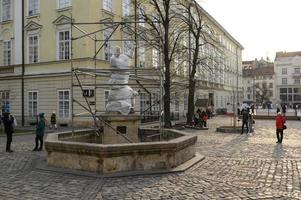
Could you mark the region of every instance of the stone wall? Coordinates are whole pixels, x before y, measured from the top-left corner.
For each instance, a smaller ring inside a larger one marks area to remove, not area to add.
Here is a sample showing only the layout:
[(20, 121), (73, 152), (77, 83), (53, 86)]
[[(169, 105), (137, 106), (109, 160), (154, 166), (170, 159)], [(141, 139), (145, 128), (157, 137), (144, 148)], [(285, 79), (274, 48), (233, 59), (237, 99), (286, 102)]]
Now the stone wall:
[(182, 136), (169, 141), (123, 144), (112, 144), (106, 145), (80, 142), (59, 140), (60, 134), (69, 134), (71, 133), (52, 134), (47, 137), (45, 144), (48, 155), (47, 158), (48, 165), (58, 167), (89, 171), (106, 174), (111, 173), (131, 171), (156, 170), (161, 169), (171, 169), (187, 161), (195, 156), (195, 150), (194, 146), (197, 140), (197, 136), (189, 136), (179, 131), (173, 130), (168, 130)]

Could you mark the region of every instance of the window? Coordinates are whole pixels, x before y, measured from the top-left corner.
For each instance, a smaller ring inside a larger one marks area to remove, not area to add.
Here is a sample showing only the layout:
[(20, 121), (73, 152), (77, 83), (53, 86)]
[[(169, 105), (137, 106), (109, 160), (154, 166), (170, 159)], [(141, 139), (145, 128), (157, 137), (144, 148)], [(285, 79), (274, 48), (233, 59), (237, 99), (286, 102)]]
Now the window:
[(10, 112), (10, 103), (9, 99), (10, 95), (9, 96), (9, 91), (0, 91), (0, 102), (1, 110), (0, 110), (2, 113), (6, 112)]
[(186, 93), (184, 93), (184, 111), (188, 111), (188, 94)]
[(113, 12), (113, 4), (112, 0), (103, 0), (103, 8), (108, 11), (111, 12)]
[(58, 7), (59, 9), (69, 7), (71, 6), (71, 0), (58, 0)]
[(295, 72), (293, 73), (297, 74), (300, 74), (300, 68), (298, 67), (299, 68), (295, 68)]
[(146, 54), (145, 56), (146, 53), (146, 51), (145, 47), (139, 47), (139, 67), (141, 68), (145, 67)]
[(28, 113), (29, 117), (33, 117), (37, 116), (38, 112), (38, 92), (36, 91), (31, 91), (29, 92), (28, 93)]
[(248, 101), (249, 100), (251, 99), (251, 95), (249, 93), (247, 96)]
[(39, 58), (39, 39), (38, 35), (32, 35), (28, 37), (28, 62), (31, 63), (37, 63)]
[(12, 20), (10, 19), (12, 19), (12, 1), (10, 0), (2, 0), (2, 21)]
[(59, 90), (58, 93), (58, 101), (59, 117), (64, 118), (68, 118), (70, 115), (70, 91), (68, 90)]
[(273, 91), (269, 90), (268, 92), (270, 97), (274, 96), (273, 95)]
[(124, 54), (129, 55), (127, 56), (131, 56), (133, 54), (133, 50), (134, 46), (132, 45), (131, 36), (128, 35), (130, 34), (123, 33), (123, 40), (124, 38), (123, 45), (123, 50)]
[(35, 15), (39, 13), (39, 0), (28, 0), (28, 15), (30, 16)]
[(87, 98), (91, 97), (94, 97), (94, 89), (84, 89), (83, 92), (83, 96), (85, 97), (89, 97)]
[(68, 30), (64, 30), (66, 31), (59, 31), (58, 34), (58, 46), (59, 60), (66, 60), (70, 59), (70, 31)]
[[(112, 50), (113, 45), (111, 41), (109, 40), (105, 43), (104, 48), (104, 59), (108, 61), (110, 61), (111, 56), (112, 58), (112, 54), (113, 48)], [(105, 40), (109, 38), (113, 30), (111, 29), (107, 29), (105, 30), (104, 31), (104, 40)], [(111, 38), (112, 40), (112, 37)]]
[(295, 78), (294, 80), (294, 84), (300, 84), (300, 78)]
[(174, 59), (174, 68), (177, 76), (178, 75), (180, 74), (180, 63), (179, 65), (180, 62), (179, 57), (177, 54)]
[(282, 78), (282, 84), (285, 85), (287, 84), (287, 78)]
[(140, 113), (141, 115), (145, 115), (147, 113), (145, 113), (147, 105), (146, 94), (144, 93), (140, 93)]
[(123, 14), (124, 17), (130, 16), (131, 12), (131, 0), (123, 0), (122, 4)]
[(288, 88), (280, 88), (280, 93), (282, 93), (286, 94), (288, 90), (286, 89)]
[(152, 93), (152, 111), (157, 112), (159, 112), (159, 108), (160, 100), (159, 93)]
[(145, 26), (144, 20), (145, 22), (144, 18), (145, 12), (145, 7), (140, 5), (138, 8), (138, 20), (140, 23), (138, 24), (142, 27), (146, 27)]
[(152, 55), (152, 64), (154, 68), (158, 68), (159, 66), (159, 51), (157, 49), (153, 48)]
[(282, 68), (282, 74), (285, 75), (287, 74), (287, 68)]
[(10, 65), (11, 63), (11, 50), (12, 52), (11, 45), (11, 41), (4, 41), (3, 44), (3, 64), (6, 65)]
[(105, 95), (104, 97), (106, 98), (104, 99), (105, 101), (105, 109), (106, 111), (106, 107), (108, 103), (109, 99), (110, 91), (108, 90), (103, 91), (105, 92), (104, 96)]
[(175, 106), (175, 112), (179, 112), (179, 97), (178, 93), (176, 93), (174, 94), (175, 98), (175, 102), (174, 100)]
[(269, 83), (269, 88), (273, 88), (273, 83)]

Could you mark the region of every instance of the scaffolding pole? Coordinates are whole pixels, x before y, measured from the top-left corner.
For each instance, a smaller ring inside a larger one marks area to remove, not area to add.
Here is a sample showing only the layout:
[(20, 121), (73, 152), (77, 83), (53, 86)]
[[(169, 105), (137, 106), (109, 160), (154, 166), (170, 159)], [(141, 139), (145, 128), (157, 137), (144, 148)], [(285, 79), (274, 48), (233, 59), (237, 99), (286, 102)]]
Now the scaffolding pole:
[[(74, 134), (74, 130), (75, 124), (74, 117), (89, 117), (93, 118), (94, 124), (94, 131), (97, 136), (101, 136), (100, 131), (100, 122), (114, 130), (115, 133), (120, 135), (129, 142), (133, 142), (123, 134), (118, 131), (102, 118), (102, 111), (97, 109), (97, 90), (109, 87), (116, 84), (102, 83), (97, 82), (97, 78), (102, 76), (107, 77), (117, 72), (120, 72), (130, 76), (131, 80), (137, 81), (135, 83), (121, 84), (117, 84), (121, 86), (126, 85), (141, 88), (149, 94), (150, 103), (150, 107), (143, 111), (141, 111), (141, 114), (147, 113), (150, 109), (150, 115), (146, 116), (156, 117), (157, 115), (153, 115), (152, 108), (158, 104), (159, 104), (159, 120), (160, 138), (161, 138), (162, 120), (163, 85), (162, 70), (151, 68), (138, 68), (138, 40), (137, 25), (144, 22), (137, 21), (137, 15), (136, 0), (135, 3), (135, 21), (124, 21), (120, 22), (116, 21), (84, 22), (77, 23), (73, 22), (72, 13), (71, 14), (71, 19), (70, 23), (71, 29), (70, 33), (71, 37), (70, 51), (71, 51), (70, 61), (71, 69), (71, 111), (72, 137)], [(116, 41), (120, 42), (131, 41), (135, 41), (135, 66), (129, 66), (130, 69), (123, 70), (121, 69), (99, 69), (97, 66), (97, 56), (99, 53), (109, 41)], [(94, 56), (93, 54), (94, 67), (90, 69), (88, 68), (74, 68), (74, 61), (75, 57), (74, 50), (74, 43), (78, 40), (80, 40), (84, 38), (90, 38), (94, 43)], [(134, 24), (135, 28), (134, 39), (111, 39), (112, 37), (119, 28), (128, 24)], [(92, 87), (94, 90), (94, 111), (86, 95), (83, 95), (84, 102), (82, 104), (75, 96), (75, 89), (78, 88), (84, 94), (85, 87)], [(104, 25), (105, 27), (95, 31), (89, 32), (80, 27), (82, 25)], [(159, 89), (159, 101), (154, 104), (152, 102), (152, 95), (148, 89)], [(96, 34), (104, 31), (108, 29), (113, 29), (109, 36), (104, 39), (98, 39)], [(80, 75), (87, 75), (94, 79), (93, 83), (84, 83), (81, 79)], [(86, 111), (79, 113), (76, 114), (74, 110), (74, 102)], [(74, 29), (80, 32), (81, 35), (74, 37)], [(98, 49), (97, 47), (98, 43), (102, 43)], [(141, 83), (140, 81), (144, 81), (146, 83)]]

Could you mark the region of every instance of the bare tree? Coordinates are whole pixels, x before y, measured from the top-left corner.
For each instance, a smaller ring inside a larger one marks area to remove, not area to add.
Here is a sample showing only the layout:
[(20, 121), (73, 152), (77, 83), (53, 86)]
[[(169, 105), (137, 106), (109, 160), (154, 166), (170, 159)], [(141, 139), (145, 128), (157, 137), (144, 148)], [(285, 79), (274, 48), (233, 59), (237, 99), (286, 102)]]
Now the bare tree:
[(143, 40), (147, 46), (154, 48), (158, 50), (162, 56), (162, 64), (163, 62), (162, 71), (164, 74), (164, 123), (165, 127), (171, 127), (171, 114), (170, 110), (171, 94), (171, 85), (172, 81), (171, 76), (171, 64), (175, 54), (178, 50), (178, 45), (181, 37), (183, 33), (178, 30), (181, 30), (181, 23), (177, 22), (176, 13), (172, 8), (177, 7), (177, 0), (137, 0), (138, 13), (139, 21), (145, 25), (139, 27), (139, 40)]
[(270, 99), (272, 96), (271, 92), (267, 87), (266, 83), (265, 82), (261, 85), (263, 86), (256, 85), (256, 102), (261, 104), (262, 106), (266, 101), (270, 101)]
[[(196, 87), (197, 82), (196, 77), (197, 68), (202, 68), (202, 70), (207, 70), (211, 72), (214, 70), (214, 66), (220, 63), (221, 57), (202, 53), (202, 49), (210, 47), (221, 53), (223, 49), (219, 47), (219, 42), (217, 38), (212, 34), (214, 31), (208, 25), (205, 21), (203, 11), (195, 0), (184, 0), (182, 1), (178, 1), (178, 7), (179, 11), (177, 16), (185, 25), (185, 31), (188, 36), (189, 40), (188, 49), (187, 47), (186, 51), (189, 55), (185, 58), (188, 58), (189, 65), (188, 88), (189, 92), (188, 97), (188, 103), (187, 124), (191, 124), (193, 118), (195, 106), (194, 103)], [(212, 65), (207, 64), (211, 63)]]

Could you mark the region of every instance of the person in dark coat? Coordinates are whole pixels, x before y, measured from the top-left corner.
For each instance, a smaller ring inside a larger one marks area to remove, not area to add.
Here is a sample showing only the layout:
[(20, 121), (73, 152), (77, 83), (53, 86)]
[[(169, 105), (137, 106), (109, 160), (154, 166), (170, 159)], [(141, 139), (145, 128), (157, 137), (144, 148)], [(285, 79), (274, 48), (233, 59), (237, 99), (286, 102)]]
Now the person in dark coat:
[(51, 130), (53, 128), (57, 129), (57, 124), (55, 123), (57, 123), (56, 119), (56, 115), (55, 112), (53, 112), (50, 119), (51, 127), (50, 125)]
[(278, 107), (277, 106), (276, 114), (280, 112), (280, 108)]
[(207, 123), (208, 117), (205, 111), (203, 111), (201, 115), (201, 118), (203, 122), (204, 127), (207, 127)]
[(284, 103), (282, 106), (282, 112), (285, 117), (286, 111), (286, 105)]
[(284, 116), (279, 112), (276, 117), (276, 130), (277, 142), (275, 143), (282, 143), (283, 137), (283, 133), (285, 121), (286, 121)]
[(251, 106), (251, 110), (252, 114), (255, 114), (255, 107), (253, 103)]
[[(35, 149), (34, 147), (33, 151), (41, 151), (43, 148), (43, 139), (45, 131), (45, 124), (46, 126), (45, 122), (44, 113), (40, 113), (39, 116), (39, 121), (37, 125), (36, 132), (35, 145)], [(40, 145), (39, 147), (39, 143), (38, 145), (39, 141), (40, 141)]]
[(249, 114), (247, 110), (245, 108), (242, 112), (242, 128), (241, 133), (242, 135), (244, 131), (244, 127), (246, 124), (247, 132), (248, 134), (249, 130), (249, 125), (248, 127), (249, 119)]
[(10, 152), (14, 152), (11, 150), (12, 136), (14, 132), (14, 128), (13, 123), (14, 125), (14, 117), (10, 115), (10, 114), (6, 112), (6, 113), (3, 114), (2, 120), (4, 127), (5, 132), (7, 136), (6, 151), (7, 152), (12, 153)]

